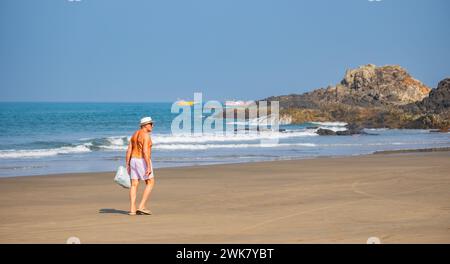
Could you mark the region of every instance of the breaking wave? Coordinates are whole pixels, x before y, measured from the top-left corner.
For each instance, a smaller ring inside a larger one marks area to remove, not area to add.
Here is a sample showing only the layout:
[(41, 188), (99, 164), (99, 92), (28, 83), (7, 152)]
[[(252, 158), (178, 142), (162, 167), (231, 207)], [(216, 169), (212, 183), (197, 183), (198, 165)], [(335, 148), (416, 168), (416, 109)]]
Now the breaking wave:
[[(259, 143), (260, 140), (266, 140), (296, 137), (318, 136), (314, 130), (302, 130), (300, 131), (287, 131), (283, 133), (279, 132), (262, 132), (235, 134), (230, 135), (216, 134), (195, 135), (187, 134), (174, 135), (168, 134), (157, 134), (152, 136), (153, 145), (154, 149), (167, 150), (189, 150), (227, 148), (239, 148), (260, 147), (264, 148), (273, 147), (286, 147), (287, 145), (279, 144), (269, 144)], [(70, 143), (40, 142), (35, 149), (24, 149), (16, 148), (14, 149), (0, 150), (0, 159), (17, 158), (36, 158), (72, 154), (83, 153), (95, 151), (126, 151), (130, 137), (128, 136), (115, 136), (117, 137), (95, 138), (83, 138), (74, 143)], [(314, 144), (302, 143), (288, 145), (308, 147), (314, 146)], [(43, 145), (49, 146), (46, 149)], [(60, 145), (60, 147), (55, 147), (55, 145)]]

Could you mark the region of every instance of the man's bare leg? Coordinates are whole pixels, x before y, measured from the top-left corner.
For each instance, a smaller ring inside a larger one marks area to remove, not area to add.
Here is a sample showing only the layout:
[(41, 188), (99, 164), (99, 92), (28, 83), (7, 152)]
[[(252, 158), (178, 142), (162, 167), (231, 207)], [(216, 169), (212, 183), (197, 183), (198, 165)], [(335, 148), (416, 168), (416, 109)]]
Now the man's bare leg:
[(154, 179), (152, 178), (145, 181), (146, 183), (146, 188), (145, 188), (141, 202), (139, 206), (139, 210), (147, 208), (146, 207), (147, 200), (149, 199), (149, 198), (154, 185)]
[(135, 179), (131, 180), (131, 184), (130, 191), (129, 196), (130, 194), (130, 213), (135, 213), (136, 211), (136, 201), (137, 189), (139, 184), (139, 180), (133, 180)]

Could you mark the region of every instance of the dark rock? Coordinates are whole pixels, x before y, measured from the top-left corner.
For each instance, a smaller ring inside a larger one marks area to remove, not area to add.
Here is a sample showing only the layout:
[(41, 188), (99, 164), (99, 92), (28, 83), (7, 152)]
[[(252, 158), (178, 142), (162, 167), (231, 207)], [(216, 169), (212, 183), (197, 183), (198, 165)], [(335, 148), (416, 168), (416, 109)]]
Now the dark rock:
[(414, 120), (407, 125), (406, 128), (423, 129), (444, 129), (449, 126), (450, 120), (441, 115), (435, 114), (425, 114)]
[(416, 104), (418, 108), (422, 111), (429, 113), (433, 113), (438, 114), (449, 110), (450, 104), (450, 78), (448, 78), (443, 80), (439, 83), (437, 88), (432, 90), (427, 98), (420, 102)]
[(334, 130), (320, 128), (315, 132), (319, 135), (324, 136), (335, 135), (344, 136), (351, 135), (364, 134), (368, 134), (361, 129), (350, 129), (343, 131), (336, 131), (338, 132), (332, 131)]
[(340, 131), (336, 132), (338, 136), (339, 135), (349, 135), (364, 134), (368, 134), (364, 131), (364, 127), (363, 127), (358, 124), (352, 123), (350, 123), (346, 125), (347, 130), (345, 131)]
[(341, 136), (346, 135), (364, 135), (368, 133), (364, 132), (361, 128), (361, 130), (349, 130), (341, 131), (337, 131), (336, 134)]
[(343, 131), (338, 131), (337, 130), (336, 135), (343, 136), (350, 135), (354, 135), (350, 130), (347, 130)]
[(336, 132), (332, 130), (327, 129), (323, 129), (321, 128), (319, 129), (315, 132), (319, 135), (323, 136), (336, 135)]

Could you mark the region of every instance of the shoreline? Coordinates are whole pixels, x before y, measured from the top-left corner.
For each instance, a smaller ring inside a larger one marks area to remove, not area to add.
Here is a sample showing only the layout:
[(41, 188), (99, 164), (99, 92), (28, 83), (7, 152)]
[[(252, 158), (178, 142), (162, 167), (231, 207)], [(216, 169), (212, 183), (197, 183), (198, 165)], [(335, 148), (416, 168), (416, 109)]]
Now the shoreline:
[[(323, 158), (169, 168), (158, 169), (156, 173), (156, 183), (149, 206), (154, 215), (131, 217), (127, 215), (128, 205), (128, 190), (122, 188), (113, 182), (114, 173), (79, 173), (30, 177), (0, 178), (0, 243), (64, 243), (69, 237), (76, 236), (84, 243), (327, 243), (351, 243), (364, 244), (369, 237), (379, 237), (382, 243), (450, 243), (450, 237), (450, 166), (448, 162), (450, 151), (372, 155), (365, 155), (349, 157)], [(141, 183), (138, 198), (142, 195), (143, 187)]]
[[(354, 157), (376, 155), (402, 154), (415, 153), (443, 152), (447, 152), (450, 151), (450, 147), (444, 147), (440, 148), (406, 149), (391, 150), (381, 151), (375, 151), (371, 153), (363, 154), (352, 155), (320, 156), (314, 156), (301, 158), (285, 159), (269, 160), (263, 161), (233, 162), (229, 163), (207, 164), (193, 165), (179, 166), (165, 167), (157, 168), (157, 170), (164, 169), (181, 168), (203, 167), (223, 165), (229, 165), (244, 164), (273, 162), (286, 161), (296, 161), (317, 159)], [(58, 175), (61, 176), (65, 175), (101, 173), (115, 173), (115, 171), (87, 171), (85, 172), (69, 172), (44, 174), (24, 175), (12, 176), (8, 176), (0, 177), (0, 179), (20, 178), (27, 177), (45, 177)]]
[(414, 153), (419, 153), (438, 152), (445, 152), (450, 151), (450, 147), (443, 147), (441, 148), (433, 148), (415, 149), (405, 149), (395, 150), (377, 151), (371, 154), (374, 154), (372, 155), (385, 154), (389, 154)]

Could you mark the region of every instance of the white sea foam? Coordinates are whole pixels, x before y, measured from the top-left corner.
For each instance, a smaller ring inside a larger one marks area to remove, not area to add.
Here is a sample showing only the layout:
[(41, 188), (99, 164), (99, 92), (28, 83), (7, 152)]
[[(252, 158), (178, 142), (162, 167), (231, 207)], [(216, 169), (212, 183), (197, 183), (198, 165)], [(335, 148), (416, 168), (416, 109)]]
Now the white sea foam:
[[(260, 144), (259, 140), (278, 138), (305, 137), (310, 136), (317, 136), (313, 130), (302, 130), (284, 133), (278, 132), (267, 132), (245, 131), (245, 134), (234, 134), (230, 135), (218, 134), (206, 134), (200, 135), (182, 134), (178, 135), (164, 134), (157, 134), (152, 136), (153, 145), (155, 149), (168, 150), (188, 150), (205, 149), (228, 148), (248, 148), (259, 147), (263, 148), (274, 147), (299, 146), (311, 147), (316, 145), (307, 143), (291, 144)], [(62, 154), (74, 154), (99, 150), (116, 151), (126, 151), (130, 137), (128, 136), (114, 136), (112, 137), (92, 139), (87, 142), (83, 142), (77, 145), (57, 148), (42, 149), (22, 150), (13, 149), (0, 151), (0, 158), (34, 158), (54, 156)]]
[(317, 145), (310, 143), (295, 143), (291, 144), (285, 143), (281, 143), (279, 144), (172, 144), (158, 145), (154, 147), (155, 149), (168, 150), (203, 150), (210, 149), (243, 148), (268, 148), (299, 147), (314, 147)]
[(64, 147), (48, 149), (44, 149), (22, 150), (4, 150), (0, 151), (0, 158), (37, 158), (44, 157), (53, 156), (61, 154), (65, 154), (82, 153), (91, 151), (88, 144), (81, 145), (67, 147)]
[(319, 128), (327, 129), (331, 130), (335, 132), (342, 131), (346, 131), (347, 129), (346, 127), (340, 126), (320, 126)]
[(116, 151), (123, 150), (127, 150), (127, 145), (102, 145), (100, 146), (99, 147), (99, 148), (107, 150), (118, 150)]
[[(258, 144), (258, 140), (272, 139), (277, 137), (282, 138), (317, 136), (314, 130), (305, 130), (301, 131), (295, 131), (283, 133), (277, 132), (267, 132), (245, 131), (245, 134), (239, 134), (225, 135), (220, 133), (216, 134), (205, 134), (201, 135), (183, 134), (174, 135), (168, 134), (157, 134), (152, 136), (153, 145), (155, 149), (198, 149), (221, 148), (246, 147), (258, 146), (261, 147), (267, 147), (267, 145)], [(102, 141), (104, 143), (96, 147), (107, 150), (126, 150), (130, 137), (122, 136), (115, 137), (109, 137)], [(256, 142), (253, 144), (222, 144), (225, 143), (231, 143), (233, 142)]]
[[(235, 149), (256, 148), (294, 148), (335, 147), (382, 146), (393, 145), (412, 145), (433, 143), (434, 144), (448, 144), (448, 142), (412, 141), (403, 142), (402, 140), (393, 142), (364, 142), (320, 143), (315, 139), (316, 144), (305, 142), (300, 143), (290, 142), (286, 142), (275, 144), (264, 143), (260, 140), (277, 138), (282, 139), (293, 139), (297, 138), (317, 136), (316, 129), (299, 129), (297, 130), (288, 130), (284, 132), (250, 131), (240, 134), (225, 135), (221, 133), (217, 134), (205, 134), (201, 135), (183, 134), (174, 135), (170, 134), (156, 134), (152, 135), (153, 145), (154, 149), (170, 151), (181, 150)], [(23, 150), (19, 149), (0, 150), (0, 159), (17, 158), (37, 158), (68, 154), (72, 154), (83, 153), (93, 151), (126, 151), (130, 137), (128, 136), (111, 136), (113, 137), (82, 139), (79, 143), (72, 146), (65, 146), (57, 148)], [(328, 129), (332, 129), (336, 131), (345, 130), (342, 122), (338, 125), (334, 122), (323, 123), (331, 126), (320, 126)]]
[(121, 146), (125, 144), (128, 140), (129, 139), (125, 140), (125, 137), (110, 137), (106, 138), (106, 139), (110, 145), (117, 146)]
[(320, 126), (319, 127), (319, 128), (332, 130), (332, 131), (336, 132), (341, 131), (346, 131), (347, 129), (346, 127), (347, 123), (343, 122), (311, 122), (312, 124)]
[(322, 126), (340, 127), (343, 127), (347, 125), (347, 123), (343, 122), (310, 122), (310, 123)]
[(152, 136), (152, 140), (154, 144), (181, 143), (195, 143), (218, 142), (225, 142), (248, 141), (253, 141), (278, 138), (306, 137), (309, 136), (317, 136), (314, 130), (310, 129), (308, 130), (294, 131), (286, 133), (278, 132), (266, 132), (244, 131), (247, 133), (231, 134), (233, 135), (215, 134), (191, 135), (192, 134), (164, 135), (156, 135)]

